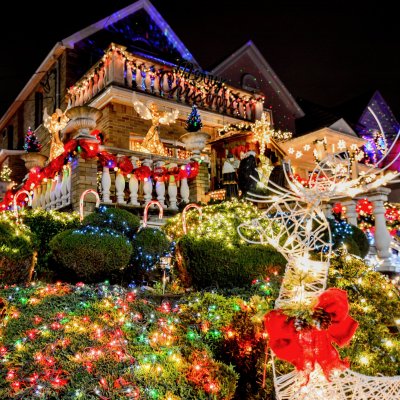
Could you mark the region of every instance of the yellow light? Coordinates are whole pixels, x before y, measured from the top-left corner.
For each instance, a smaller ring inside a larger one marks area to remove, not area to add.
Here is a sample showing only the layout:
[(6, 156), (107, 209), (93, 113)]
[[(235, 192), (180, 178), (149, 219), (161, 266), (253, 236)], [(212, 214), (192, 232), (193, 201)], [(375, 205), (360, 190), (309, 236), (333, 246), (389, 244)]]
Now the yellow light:
[(364, 365), (368, 365), (369, 363), (369, 358), (366, 356), (362, 356), (359, 358), (359, 362)]

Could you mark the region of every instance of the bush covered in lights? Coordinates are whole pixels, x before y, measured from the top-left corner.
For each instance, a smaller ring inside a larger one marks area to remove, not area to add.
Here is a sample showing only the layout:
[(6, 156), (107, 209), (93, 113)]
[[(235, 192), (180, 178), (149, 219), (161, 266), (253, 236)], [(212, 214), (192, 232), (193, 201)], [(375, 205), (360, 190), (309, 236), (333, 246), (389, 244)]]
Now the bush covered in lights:
[[(345, 220), (338, 220), (333, 218), (329, 218), (328, 220), (330, 227), (332, 238), (333, 251), (339, 249), (344, 245), (348, 253), (364, 258), (368, 254), (369, 250), (369, 243), (367, 238), (364, 232), (356, 226), (348, 224)], [(325, 240), (328, 240), (328, 233), (326, 232), (325, 236)]]
[[(237, 232), (237, 228), (241, 223), (248, 222), (255, 218), (259, 217), (260, 213), (252, 203), (234, 200), (212, 205), (206, 206), (202, 208), (202, 217), (201, 221), (197, 210), (189, 210), (187, 214), (187, 225), (189, 233), (198, 238), (219, 240), (221, 248), (226, 247), (231, 248), (246, 243), (240, 237)], [(180, 213), (174, 217), (169, 219), (162, 228), (167, 235), (176, 240), (184, 235), (182, 225), (182, 217)]]
[(162, 256), (170, 252), (171, 248), (171, 243), (163, 232), (157, 229), (149, 228), (143, 228), (135, 235), (132, 241), (133, 251), (130, 269), (127, 271), (131, 278), (143, 279), (146, 280), (156, 278), (158, 274), (154, 274), (154, 268)]
[(233, 398), (236, 388), (237, 376), (233, 367), (216, 360), (205, 340), (200, 337), (193, 339), (187, 326), (181, 322), (180, 307), (168, 303), (154, 304), (120, 288), (106, 285), (91, 287), (80, 284), (75, 285), (58, 284), (32, 286), (25, 288), (9, 288), (0, 292), (0, 298), (7, 299), (4, 324), (0, 324), (0, 399), (83, 399), (203, 400), (213, 399), (228, 400)]
[(83, 279), (87, 282), (98, 282), (102, 280), (111, 278), (116, 275), (121, 273), (127, 266), (132, 253), (132, 246), (126, 237), (110, 229), (90, 226), (86, 226), (79, 229), (65, 231), (55, 236), (50, 243), (53, 259), (68, 271), (73, 271), (78, 279)]
[(36, 237), (26, 226), (17, 224), (9, 219), (0, 219), (0, 283), (20, 283), (29, 281), (32, 275), (36, 257), (36, 251), (38, 244)]
[[(272, 273), (263, 280), (255, 281), (247, 293), (235, 296), (219, 293), (195, 293), (182, 297), (177, 304), (153, 302), (149, 296), (142, 299), (140, 294), (105, 284), (93, 286), (60, 284), (23, 287), (10, 287), (0, 291), (0, 297), (5, 304), (4, 323), (0, 325), (0, 398), (114, 399), (131, 398), (135, 399), (184, 400), (206, 399), (223, 400), (236, 399), (257, 400), (274, 398), (271, 365), (265, 355), (267, 340), (262, 324), (264, 314), (274, 307), (274, 301), (279, 294), (280, 277)], [(367, 375), (400, 375), (400, 302), (398, 290), (383, 276), (373, 271), (360, 260), (350, 255), (333, 256), (329, 277), (329, 285), (348, 291), (351, 308), (350, 312), (360, 325), (349, 347), (340, 349), (341, 355), (350, 359), (352, 369)], [(283, 362), (276, 362), (279, 371), (288, 371), (291, 367)]]
[(140, 224), (140, 218), (125, 210), (116, 208), (110, 208), (102, 206), (94, 212), (85, 217), (83, 221), (83, 225), (89, 225), (111, 229), (112, 229), (126, 236), (131, 240), (139, 228)]
[(76, 213), (63, 213), (55, 211), (46, 211), (42, 209), (27, 210), (25, 209), (20, 212), (20, 216), (25, 225), (27, 225), (36, 236), (39, 241), (38, 256), (37, 264), (35, 268), (41, 278), (42, 278), (45, 273), (47, 275), (52, 267), (49, 258), (50, 249), (49, 244), (51, 239), (57, 234), (69, 229), (77, 228), (79, 225), (79, 215)]
[(285, 258), (272, 247), (268, 245), (243, 245), (231, 248), (222, 246), (219, 240), (207, 238), (199, 238), (192, 235), (186, 235), (177, 242), (177, 264), (180, 280), (187, 286), (193, 286), (199, 289), (215, 287), (223, 288), (230, 287), (241, 287), (248, 286), (255, 279), (264, 277), (273, 272), (281, 272), (286, 263)]

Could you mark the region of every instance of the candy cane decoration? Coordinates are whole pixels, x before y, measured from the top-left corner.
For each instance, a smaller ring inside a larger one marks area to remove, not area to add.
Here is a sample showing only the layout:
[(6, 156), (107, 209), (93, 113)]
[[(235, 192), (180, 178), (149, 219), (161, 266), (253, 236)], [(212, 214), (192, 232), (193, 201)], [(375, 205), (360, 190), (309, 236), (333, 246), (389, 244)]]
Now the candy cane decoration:
[(188, 204), (184, 209), (182, 213), (182, 222), (183, 230), (184, 234), (187, 234), (187, 226), (186, 215), (187, 211), (191, 208), (195, 208), (199, 211), (200, 219), (201, 221), (202, 217), (202, 207), (194, 203), (190, 203), (192, 204)]
[(96, 198), (96, 208), (98, 208), (100, 204), (100, 199), (99, 195), (96, 190), (90, 189), (86, 189), (82, 194), (80, 198), (79, 208), (80, 210), (80, 219), (81, 223), (83, 219), (83, 213), (84, 199), (87, 194), (94, 194)]
[(30, 193), (26, 190), (19, 190), (15, 195), (13, 201), (13, 208), (14, 214), (17, 220), (18, 220), (19, 215), (18, 212), (17, 200), (18, 198), (21, 194), (25, 194), (28, 198), (28, 205), (31, 206), (32, 204), (32, 197)]
[(159, 219), (162, 219), (163, 217), (163, 208), (160, 202), (156, 200), (152, 200), (148, 202), (145, 207), (143, 217), (143, 227), (144, 229), (147, 225), (148, 217), (148, 212), (151, 205), (157, 205), (160, 211), (159, 212)]

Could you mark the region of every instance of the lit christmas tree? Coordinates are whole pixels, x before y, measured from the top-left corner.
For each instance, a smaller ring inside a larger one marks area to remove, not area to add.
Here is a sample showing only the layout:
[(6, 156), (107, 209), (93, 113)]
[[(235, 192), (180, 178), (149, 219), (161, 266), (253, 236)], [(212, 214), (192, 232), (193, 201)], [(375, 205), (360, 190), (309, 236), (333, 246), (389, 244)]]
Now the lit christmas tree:
[(189, 132), (195, 132), (199, 131), (202, 127), (202, 124), (199, 112), (198, 113), (197, 106), (193, 105), (190, 113), (188, 116), (186, 123), (185, 129)]
[(30, 152), (40, 152), (42, 146), (35, 134), (30, 127), (29, 127), (25, 137), (25, 142), (24, 147), (25, 151)]

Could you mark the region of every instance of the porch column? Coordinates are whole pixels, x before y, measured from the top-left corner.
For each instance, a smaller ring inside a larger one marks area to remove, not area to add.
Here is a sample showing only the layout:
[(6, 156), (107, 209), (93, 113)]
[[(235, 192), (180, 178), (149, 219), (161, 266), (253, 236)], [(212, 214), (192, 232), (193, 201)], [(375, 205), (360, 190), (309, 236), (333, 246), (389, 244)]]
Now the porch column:
[(357, 226), (357, 218), (356, 205), (356, 201), (352, 199), (342, 202), (342, 204), (346, 209), (346, 218), (348, 223), (352, 225)]
[(375, 245), (380, 262), (379, 271), (395, 271), (395, 268), (392, 264), (391, 259), (392, 255), (390, 251), (391, 237), (386, 225), (384, 202), (388, 200), (388, 196), (391, 190), (388, 188), (381, 187), (368, 195), (368, 199), (373, 203), (374, 209), (373, 211), (375, 219), (375, 231), (374, 235), (375, 241)]
[[(72, 209), (75, 211), (79, 211), (79, 205), (80, 197), (83, 192), (88, 189), (92, 189), (97, 191), (97, 159), (84, 159), (80, 157), (76, 161), (71, 164), (71, 197)], [(88, 196), (85, 200), (84, 214), (86, 215), (94, 210), (94, 203), (93, 196)], [(93, 204), (88, 205), (91, 201)]]
[(210, 184), (210, 178), (208, 170), (208, 164), (204, 162), (199, 163), (199, 172), (197, 176), (193, 179), (189, 181), (190, 195), (190, 201), (194, 202), (205, 201), (205, 193), (209, 192)]

